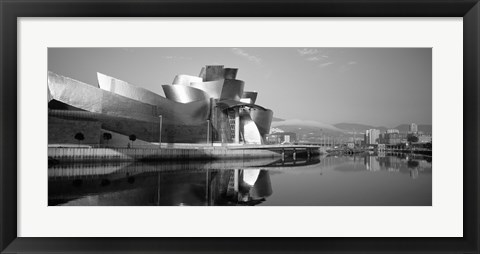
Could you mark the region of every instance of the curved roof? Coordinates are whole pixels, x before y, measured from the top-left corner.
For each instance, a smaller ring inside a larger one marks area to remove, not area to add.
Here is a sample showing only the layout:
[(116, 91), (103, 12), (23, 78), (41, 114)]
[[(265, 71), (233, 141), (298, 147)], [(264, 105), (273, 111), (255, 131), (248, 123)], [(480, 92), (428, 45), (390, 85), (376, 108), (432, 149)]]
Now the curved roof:
[(199, 89), (193, 87), (180, 85), (162, 85), (164, 92), (166, 98), (176, 102), (183, 103), (187, 103), (195, 101), (209, 101), (209, 96), (203, 91)]
[(209, 101), (195, 101), (187, 103), (179, 103), (155, 94), (154, 101), (150, 101), (156, 105), (154, 105), (142, 102), (138, 96), (146, 94), (135, 92), (134, 86), (127, 83), (131, 88), (126, 87), (120, 91), (114, 90), (114, 92), (107, 91), (70, 78), (59, 75), (49, 71), (48, 74), (48, 88), (52, 99), (69, 105), (76, 108), (92, 112), (107, 114), (114, 116), (128, 118), (146, 122), (157, 122), (159, 115), (162, 115), (165, 123), (169, 121), (176, 124), (181, 124), (194, 125), (205, 122), (208, 119), (210, 106)]
[(174, 81), (171, 83), (174, 85), (186, 85), (186, 86), (190, 85), (191, 82), (201, 82), (204, 80), (200, 77), (188, 75), (180, 74), (178, 75), (176, 75)]
[(136, 86), (124, 81), (101, 73), (97, 72), (98, 84), (101, 89), (107, 91), (129, 98), (136, 100), (140, 102), (145, 103), (152, 105), (158, 105), (164, 98), (157, 94), (149, 90)]
[(244, 82), (240, 80), (227, 80), (221, 79), (219, 80), (203, 82), (191, 82), (190, 86), (201, 90), (205, 92), (209, 97), (224, 100), (222, 99), (240, 100), (242, 93), (243, 95)]
[(59, 75), (49, 71), (48, 74), (48, 86), (51, 96), (51, 98), (79, 109), (99, 113), (108, 114), (119, 117), (125, 117), (142, 121), (155, 121), (154, 119), (158, 118), (158, 114), (156, 114), (156, 107), (150, 104), (141, 102), (137, 100), (116, 94), (87, 84), (70, 78)]
[(211, 97), (214, 98), (218, 99), (221, 97), (223, 86), (224, 81), (223, 79), (221, 80), (210, 81), (204, 82), (194, 82), (190, 83), (190, 86), (199, 89), (203, 91)]

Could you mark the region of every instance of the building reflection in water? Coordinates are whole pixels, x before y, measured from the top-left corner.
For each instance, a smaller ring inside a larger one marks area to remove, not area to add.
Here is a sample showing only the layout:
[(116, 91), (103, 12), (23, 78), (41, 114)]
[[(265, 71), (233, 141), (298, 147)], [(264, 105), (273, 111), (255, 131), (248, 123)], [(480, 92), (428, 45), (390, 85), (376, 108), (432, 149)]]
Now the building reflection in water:
[(418, 178), (419, 174), (419, 171), (423, 171), (427, 169), (431, 169), (431, 157), (420, 155), (398, 153), (394, 154), (388, 153), (379, 153), (375, 156), (364, 156), (364, 163), (366, 170), (371, 171), (376, 171), (385, 170), (389, 172), (408, 172), (411, 178), (414, 179)]
[[(359, 186), (368, 190), (370, 186), (387, 181), (392, 182), (394, 186), (403, 186), (395, 191), (401, 194), (403, 190), (413, 187), (429, 186), (432, 170), (431, 158), (413, 155), (389, 154), (384, 155), (317, 157), (279, 160), (271, 159), (234, 160), (201, 162), (197, 161), (150, 163), (77, 164), (55, 165), (48, 169), (48, 202), (50, 206), (59, 205), (82, 206), (232, 206), (271, 205), (288, 205), (297, 201), (290, 199), (299, 193), (304, 197), (310, 197), (313, 201), (320, 190), (334, 189), (339, 185), (343, 188)], [(342, 177), (342, 173), (357, 173), (359, 178)], [(302, 184), (292, 189), (292, 184)], [(311, 202), (316, 205), (324, 205), (321, 203)], [(403, 181), (409, 178), (415, 181)], [(385, 183), (376, 187), (381, 188)], [(391, 174), (399, 176), (393, 178)]]
[(49, 168), (49, 180), (48, 184), (49, 198), (48, 205), (101, 206), (206, 206), (239, 205), (256, 205), (261, 203), (273, 193), (268, 167), (297, 166), (312, 165), (320, 162), (320, 158), (309, 158), (307, 159), (299, 159), (292, 163), (291, 160), (278, 161), (274, 160), (232, 161), (199, 162), (148, 164), (148, 163), (87, 164), (58, 165)]

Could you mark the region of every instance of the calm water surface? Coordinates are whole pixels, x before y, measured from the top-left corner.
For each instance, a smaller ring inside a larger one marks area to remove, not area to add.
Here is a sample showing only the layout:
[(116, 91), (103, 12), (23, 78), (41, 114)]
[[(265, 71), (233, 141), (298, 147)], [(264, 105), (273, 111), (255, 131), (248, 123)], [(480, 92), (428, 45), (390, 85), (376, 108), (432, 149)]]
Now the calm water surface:
[(288, 206), (432, 206), (432, 170), (431, 157), (400, 154), (380, 155), (326, 157), (281, 161), (269, 160), (195, 162), (143, 163), (88, 164), (57, 165), (49, 168), (49, 195), (48, 199), (49, 205), (102, 206), (126, 205), (131, 206), (169, 206), (243, 205)]

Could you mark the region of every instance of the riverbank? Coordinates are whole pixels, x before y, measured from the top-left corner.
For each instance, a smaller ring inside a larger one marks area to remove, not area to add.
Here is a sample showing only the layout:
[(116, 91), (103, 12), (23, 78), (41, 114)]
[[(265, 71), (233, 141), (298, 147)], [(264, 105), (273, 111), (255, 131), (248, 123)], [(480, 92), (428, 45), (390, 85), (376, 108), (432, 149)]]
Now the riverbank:
[(272, 158), (299, 157), (306, 157), (320, 154), (318, 147), (310, 146), (301, 146), (295, 145), (291, 146), (269, 145), (262, 145), (248, 146), (239, 145), (235, 146), (218, 147), (212, 146), (186, 146), (182, 148), (100, 148), (76, 147), (48, 147), (48, 155), (49, 165), (63, 163), (106, 162), (122, 162), (145, 161), (172, 161), (195, 160), (212, 160), (239, 159), (246, 160), (256, 158)]

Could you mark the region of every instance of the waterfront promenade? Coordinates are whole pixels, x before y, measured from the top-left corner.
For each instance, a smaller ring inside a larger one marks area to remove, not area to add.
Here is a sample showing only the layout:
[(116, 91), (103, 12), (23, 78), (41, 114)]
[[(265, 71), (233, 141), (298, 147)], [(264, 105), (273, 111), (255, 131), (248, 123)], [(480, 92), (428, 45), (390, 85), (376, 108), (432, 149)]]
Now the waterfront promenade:
[(88, 162), (121, 162), (144, 161), (168, 161), (191, 160), (247, 159), (260, 158), (274, 158), (283, 159), (286, 157), (307, 157), (321, 154), (320, 147), (316, 146), (302, 145), (244, 145), (232, 144), (224, 145), (186, 144), (162, 144), (161, 147), (151, 148), (153, 147), (111, 148), (93, 147), (85, 146), (75, 147), (67, 146), (63, 147), (59, 146), (49, 146), (48, 153), (49, 163), (65, 163)]

